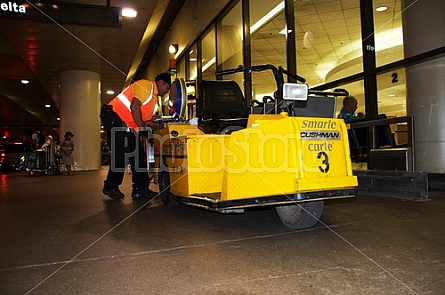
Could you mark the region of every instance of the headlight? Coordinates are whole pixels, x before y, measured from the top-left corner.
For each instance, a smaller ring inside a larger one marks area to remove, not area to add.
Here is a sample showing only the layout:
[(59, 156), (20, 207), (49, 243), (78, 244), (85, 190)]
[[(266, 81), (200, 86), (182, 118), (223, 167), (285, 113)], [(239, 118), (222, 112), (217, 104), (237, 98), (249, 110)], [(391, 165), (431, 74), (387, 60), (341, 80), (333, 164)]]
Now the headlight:
[(308, 92), (308, 88), (307, 84), (288, 83), (284, 83), (283, 88), (283, 98), (286, 100), (292, 100), (305, 101), (307, 100)]

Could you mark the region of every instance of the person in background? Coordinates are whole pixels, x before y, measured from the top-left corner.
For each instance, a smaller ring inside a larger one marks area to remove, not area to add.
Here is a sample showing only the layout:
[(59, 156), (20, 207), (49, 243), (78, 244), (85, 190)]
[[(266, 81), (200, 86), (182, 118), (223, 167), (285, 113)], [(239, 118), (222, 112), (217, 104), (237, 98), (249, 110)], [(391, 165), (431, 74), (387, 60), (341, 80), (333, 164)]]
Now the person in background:
[(34, 149), (36, 150), (40, 150), (45, 143), (46, 137), (46, 135), (38, 129), (36, 127), (34, 130), (33, 128), (32, 140), (34, 144)]
[(47, 151), (50, 146), (52, 142), (52, 137), (48, 136), (46, 136), (45, 139), (45, 141), (41, 148), (43, 149), (41, 150)]
[(63, 142), (61, 143), (59, 148), (62, 152), (62, 156), (61, 163), (63, 165), (65, 165), (66, 169), (67, 170), (66, 175), (71, 176), (73, 175), (72, 168), (72, 167), (74, 163), (73, 156), (74, 146), (74, 142), (72, 141), (72, 137), (74, 137), (74, 134), (69, 131), (65, 133), (65, 134)]
[(356, 98), (352, 96), (346, 96), (343, 101), (343, 106), (337, 118), (339, 118), (343, 119), (347, 121), (350, 120), (358, 118), (355, 112), (357, 109), (358, 103)]
[(147, 160), (143, 146), (139, 136), (142, 128), (149, 127), (154, 130), (160, 129), (163, 126), (152, 120), (157, 102), (157, 96), (163, 96), (169, 93), (171, 84), (171, 75), (167, 73), (161, 73), (155, 77), (154, 81), (143, 79), (136, 81), (130, 85), (120, 94), (111, 100), (109, 104), (102, 107), (101, 115), (102, 123), (107, 134), (107, 138), (111, 149), (111, 162), (107, 176), (102, 191), (107, 196), (114, 199), (121, 199), (125, 197), (118, 187), (122, 184), (126, 166), (130, 164), (132, 175), (132, 199), (148, 198), (152, 198), (157, 195), (149, 189), (150, 180), (149, 180)]
[(34, 149), (36, 149), (41, 148), (38, 145), (39, 140), (39, 136), (40, 132), (37, 128), (34, 128), (33, 131), (32, 136), (32, 140), (34, 145)]

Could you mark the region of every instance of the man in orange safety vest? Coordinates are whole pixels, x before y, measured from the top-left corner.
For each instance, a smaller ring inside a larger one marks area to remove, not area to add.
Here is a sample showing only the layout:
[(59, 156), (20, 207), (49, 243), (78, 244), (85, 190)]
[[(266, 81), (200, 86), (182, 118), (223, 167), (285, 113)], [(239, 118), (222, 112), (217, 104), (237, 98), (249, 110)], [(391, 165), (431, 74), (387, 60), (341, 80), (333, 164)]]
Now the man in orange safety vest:
[(150, 127), (153, 131), (162, 127), (153, 120), (158, 95), (163, 96), (169, 93), (171, 84), (171, 76), (167, 73), (161, 73), (155, 77), (154, 82), (144, 79), (136, 81), (130, 85), (106, 105), (103, 106), (101, 113), (102, 123), (106, 131), (108, 140), (111, 148), (111, 161), (106, 180), (105, 180), (102, 192), (111, 198), (116, 199), (120, 199), (124, 198), (124, 194), (118, 189), (122, 183), (127, 162), (131, 165), (133, 187), (132, 194), (132, 199), (149, 198), (154, 197), (156, 194), (149, 189), (149, 180), (146, 156), (140, 140), (139, 133)]

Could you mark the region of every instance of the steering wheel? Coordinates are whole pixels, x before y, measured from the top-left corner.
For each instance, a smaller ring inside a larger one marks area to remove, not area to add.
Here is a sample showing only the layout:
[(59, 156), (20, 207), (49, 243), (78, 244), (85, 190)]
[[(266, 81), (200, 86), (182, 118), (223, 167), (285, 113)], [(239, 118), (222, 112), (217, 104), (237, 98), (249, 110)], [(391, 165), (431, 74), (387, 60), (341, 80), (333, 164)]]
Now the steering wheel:
[(173, 116), (175, 118), (185, 118), (186, 102), (187, 97), (186, 92), (186, 86), (183, 78), (178, 78), (173, 81), (173, 82), (171, 86), (170, 93), (170, 101), (171, 103), (169, 109), (169, 115)]

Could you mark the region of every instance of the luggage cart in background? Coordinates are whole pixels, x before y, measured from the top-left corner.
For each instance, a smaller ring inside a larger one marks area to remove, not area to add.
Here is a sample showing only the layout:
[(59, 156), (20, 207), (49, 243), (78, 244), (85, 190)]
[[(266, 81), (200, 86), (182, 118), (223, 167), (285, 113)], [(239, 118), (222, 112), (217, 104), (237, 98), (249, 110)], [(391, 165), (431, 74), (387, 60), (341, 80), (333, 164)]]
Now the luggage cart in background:
[(47, 175), (51, 176), (56, 175), (60, 173), (59, 159), (56, 155), (56, 147), (52, 136), (48, 135), (45, 140), (45, 143), (42, 148), (27, 154), (25, 158), (25, 169), (29, 176), (33, 176), (37, 172)]

